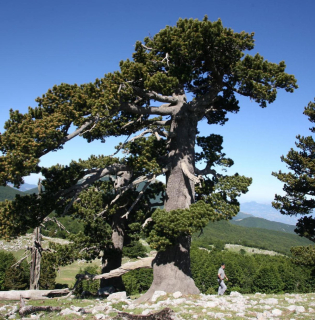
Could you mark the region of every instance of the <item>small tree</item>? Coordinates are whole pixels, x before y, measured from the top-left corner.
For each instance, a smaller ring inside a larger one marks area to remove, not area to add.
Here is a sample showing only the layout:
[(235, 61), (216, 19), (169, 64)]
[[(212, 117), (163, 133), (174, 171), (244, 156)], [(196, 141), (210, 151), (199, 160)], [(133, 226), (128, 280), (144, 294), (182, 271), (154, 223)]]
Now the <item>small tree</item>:
[[(284, 183), (283, 189), (286, 193), (284, 196), (276, 195), (275, 200), (272, 204), (276, 209), (280, 210), (280, 213), (286, 215), (302, 215), (302, 217), (298, 220), (295, 231), (299, 235), (315, 242), (315, 219), (312, 215), (315, 205), (315, 142), (312, 136), (305, 137), (298, 135), (296, 145), (299, 151), (291, 149), (286, 157), (282, 156), (281, 161), (285, 162), (291, 172), (285, 173), (280, 171), (271, 173)], [(315, 254), (314, 248), (310, 247), (297, 247), (291, 249), (297, 261), (304, 264), (315, 264)], [(304, 110), (304, 114), (308, 116), (309, 121), (315, 123), (315, 104), (310, 101), (308, 105)], [(311, 127), (310, 130), (313, 134), (315, 131), (315, 127)]]

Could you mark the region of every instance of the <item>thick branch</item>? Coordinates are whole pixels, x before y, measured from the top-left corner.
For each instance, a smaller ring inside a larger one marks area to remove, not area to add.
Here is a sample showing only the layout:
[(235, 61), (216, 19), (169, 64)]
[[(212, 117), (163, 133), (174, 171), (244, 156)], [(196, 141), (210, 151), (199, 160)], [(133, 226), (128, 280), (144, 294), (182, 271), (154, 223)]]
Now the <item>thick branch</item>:
[(162, 102), (171, 103), (173, 104), (178, 102), (178, 99), (174, 97), (161, 95), (154, 91), (145, 91), (145, 90), (138, 87), (133, 87), (133, 89), (139, 96), (144, 97), (148, 99), (157, 101)]
[(176, 110), (176, 106), (170, 106), (170, 104), (165, 104), (161, 106), (157, 107), (153, 107), (149, 106), (143, 107), (135, 105), (136, 104), (123, 103), (121, 106), (123, 110), (133, 114), (137, 114), (162, 115), (172, 115), (172, 113)]
[(189, 170), (187, 165), (185, 161), (181, 161), (181, 167), (183, 172), (187, 177), (188, 178), (192, 181), (195, 183), (193, 184), (200, 184), (201, 182), (202, 177), (199, 176), (199, 177), (194, 176)]
[(152, 268), (152, 262), (155, 257), (147, 257), (133, 262), (129, 262), (124, 264), (120, 267), (116, 269), (110, 271), (110, 272), (98, 275), (86, 274), (78, 274), (76, 275), (76, 279), (80, 281), (85, 280), (92, 280), (107, 279), (115, 277), (118, 277), (130, 271), (142, 268)]

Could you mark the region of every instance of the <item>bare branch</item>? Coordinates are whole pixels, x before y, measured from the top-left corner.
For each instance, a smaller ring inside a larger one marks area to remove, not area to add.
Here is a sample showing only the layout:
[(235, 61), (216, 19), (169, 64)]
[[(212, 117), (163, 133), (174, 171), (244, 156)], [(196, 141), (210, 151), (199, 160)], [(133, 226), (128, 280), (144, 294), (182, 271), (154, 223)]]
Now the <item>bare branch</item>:
[(178, 100), (176, 97), (170, 96), (166, 96), (156, 93), (158, 92), (152, 91), (147, 91), (138, 87), (133, 87), (133, 89), (139, 96), (148, 98), (148, 99), (157, 101), (161, 102), (170, 103), (174, 104), (178, 102)]
[(167, 52), (166, 55), (161, 62), (164, 62), (166, 59), (167, 65), (168, 67), (169, 65), (169, 55)]
[(138, 106), (134, 104), (126, 103), (122, 103), (121, 106), (122, 110), (135, 114), (140, 114), (159, 115), (172, 115), (172, 114), (176, 109), (176, 107), (169, 104), (158, 107), (145, 106), (145, 107)]
[(19, 266), (22, 262), (23, 261), (29, 257), (28, 253), (27, 255), (26, 255), (23, 257), (17, 262), (10, 267), (13, 268)]
[(153, 180), (155, 180), (155, 174), (152, 179), (148, 180), (145, 184), (143, 188), (139, 193), (137, 198), (128, 210), (121, 218), (126, 218), (127, 220), (130, 213), (134, 207), (138, 202), (141, 198), (148, 187)]
[(142, 258), (133, 262), (128, 262), (124, 264), (120, 267), (116, 269), (112, 270), (108, 273), (100, 274), (101, 275), (83, 274), (77, 274), (76, 277), (77, 280), (92, 280), (107, 279), (115, 277), (118, 277), (128, 272), (136, 269), (145, 268), (152, 268), (152, 262), (155, 257), (148, 257), (146, 258)]
[(149, 47), (148, 47), (143, 44), (141, 44), (143, 48), (144, 47), (146, 50), (150, 50), (149, 51), (154, 49)]
[(195, 176), (191, 173), (190, 172), (186, 163), (183, 159), (181, 162), (181, 167), (183, 172), (190, 180), (194, 182), (194, 184), (200, 184), (201, 182), (202, 177), (200, 176), (197, 177)]
[(142, 225), (142, 228), (146, 228), (145, 227), (149, 222), (153, 221), (151, 217), (149, 219), (148, 217)]
[(205, 168), (201, 170), (202, 169), (195, 168), (195, 173), (199, 175), (205, 176), (206, 175), (211, 174), (216, 177), (220, 177), (221, 175), (217, 173), (214, 169), (211, 169), (211, 166), (208, 162)]

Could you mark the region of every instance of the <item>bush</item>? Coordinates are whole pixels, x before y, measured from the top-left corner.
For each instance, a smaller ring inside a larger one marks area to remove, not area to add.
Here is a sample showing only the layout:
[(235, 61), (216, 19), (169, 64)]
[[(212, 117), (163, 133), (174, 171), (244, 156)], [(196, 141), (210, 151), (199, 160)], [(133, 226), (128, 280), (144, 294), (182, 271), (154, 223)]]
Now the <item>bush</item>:
[[(76, 295), (81, 295), (83, 292), (84, 291), (90, 292), (92, 295), (96, 295), (98, 290), (100, 286), (100, 280), (92, 281), (86, 280), (82, 280), (76, 289), (75, 292)], [(79, 272), (80, 274), (84, 273), (95, 274), (99, 274), (100, 272), (99, 268), (96, 266), (94, 266), (90, 265), (92, 266), (88, 266), (83, 269), (80, 268)]]
[(28, 287), (29, 283), (29, 269), (25, 261), (19, 266), (11, 268), (17, 261), (11, 252), (0, 251), (0, 291), (9, 290), (14, 290), (24, 289)]
[(126, 289), (127, 295), (133, 295), (146, 292), (150, 287), (153, 280), (153, 270), (151, 269), (137, 269), (139, 270), (134, 270), (127, 273), (122, 276), (124, 284)]

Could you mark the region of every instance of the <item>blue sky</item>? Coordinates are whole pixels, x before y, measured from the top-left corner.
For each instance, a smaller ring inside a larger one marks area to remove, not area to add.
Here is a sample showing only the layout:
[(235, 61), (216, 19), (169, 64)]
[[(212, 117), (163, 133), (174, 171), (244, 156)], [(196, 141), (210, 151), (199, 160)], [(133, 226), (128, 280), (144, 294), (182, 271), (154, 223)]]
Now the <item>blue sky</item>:
[[(54, 85), (62, 82), (79, 84), (93, 81), (107, 73), (118, 69), (118, 61), (131, 57), (135, 42), (149, 35), (153, 35), (167, 25), (175, 25), (178, 18), (195, 18), (202, 19), (206, 13), (211, 21), (221, 18), (225, 27), (229, 27), (236, 31), (255, 32), (255, 48), (251, 54), (258, 52), (269, 61), (274, 62), (286, 61), (287, 72), (296, 76), (300, 88), (293, 93), (279, 92), (277, 101), (262, 110), (256, 103), (244, 98), (240, 99), (241, 110), (237, 115), (230, 115), (228, 123), (224, 126), (208, 126), (205, 122), (200, 124), (200, 130), (202, 134), (218, 133), (224, 135), (224, 150), (236, 163), (229, 173), (236, 172), (254, 178), (249, 193), (241, 197), (241, 202), (254, 201), (262, 203), (271, 203), (275, 193), (282, 194), (282, 184), (271, 175), (271, 171), (287, 170), (280, 160), (280, 155), (285, 155), (294, 144), (296, 134), (309, 135), (310, 124), (303, 114), (304, 106), (315, 97), (315, 65), (314, 61), (315, 43), (315, 26), (314, 22), (315, 2), (311, 0), (294, 1), (274, 0), (257, 1), (253, 0), (199, 1), (172, 0), (148, 1), (137, 0), (131, 1), (69, 0), (65, 1), (19, 0), (0, 1), (0, 40), (1, 44), (0, 59), (0, 132), (3, 132), (3, 126), (8, 117), (10, 108), (26, 113), (28, 106), (36, 106), (34, 99), (44, 93)], [(117, 141), (108, 141), (104, 144), (97, 143), (87, 144), (83, 139), (77, 139), (70, 142), (63, 150), (44, 156), (41, 160), (42, 166), (49, 166), (56, 163), (67, 164), (73, 159), (86, 159), (92, 154), (108, 154), (113, 152), (113, 147)], [(24, 179), (28, 183), (37, 183), (37, 176)]]

